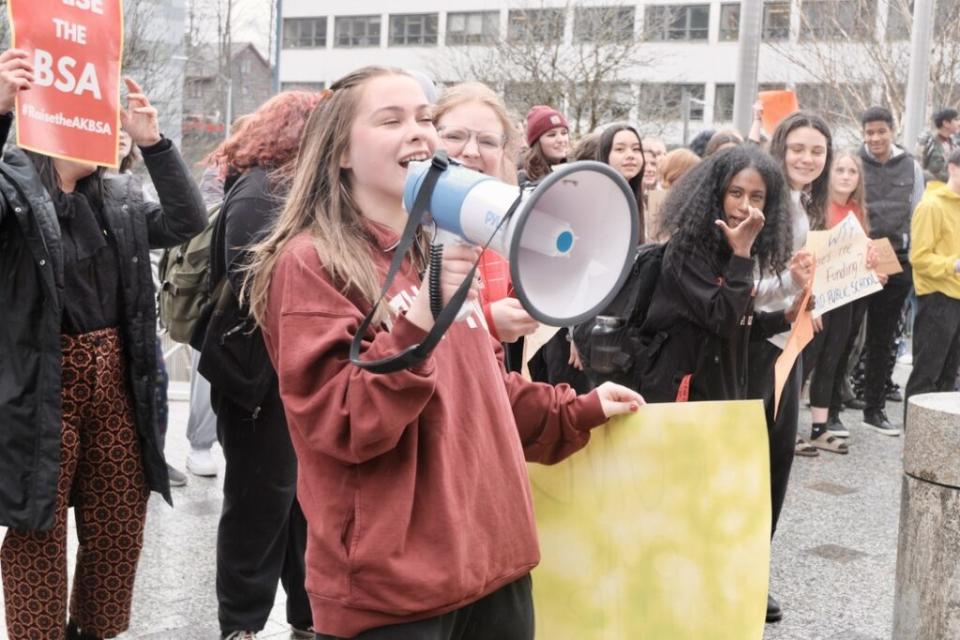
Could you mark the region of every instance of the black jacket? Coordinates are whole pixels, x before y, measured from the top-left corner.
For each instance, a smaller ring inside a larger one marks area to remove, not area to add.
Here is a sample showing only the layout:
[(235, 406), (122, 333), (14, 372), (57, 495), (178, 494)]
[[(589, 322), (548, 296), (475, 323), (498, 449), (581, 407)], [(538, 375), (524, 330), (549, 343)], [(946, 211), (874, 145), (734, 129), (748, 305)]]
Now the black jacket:
[(765, 314), (753, 313), (753, 298), (755, 261), (730, 254), (725, 264), (698, 252), (684, 256), (675, 247), (668, 245), (656, 290), (641, 332), (649, 344), (639, 389), (648, 402), (673, 402), (684, 375), (691, 374), (689, 401), (743, 399), (746, 395), (747, 355), (752, 329), (756, 328), (754, 339), (775, 334), (787, 329), (783, 313)]
[[(7, 147), (0, 163), (0, 386), (0, 525), (31, 530), (44, 530), (52, 527), (59, 469), (61, 421), (61, 331), (63, 284), (63, 262), (60, 227), (51, 199), (27, 155), (15, 147)], [(168, 140), (144, 150), (144, 160), (162, 203), (145, 203), (139, 181), (128, 175), (104, 177), (104, 216), (107, 230), (117, 245), (122, 295), (119, 326), (124, 348), (125, 363), (148, 486), (171, 502), (167, 469), (159, 441), (155, 387), (157, 383), (155, 298), (148, 250), (178, 245), (204, 229), (207, 215), (199, 192), (178, 152)], [(0, 145), (4, 144), (11, 116), (0, 116)]]
[(211, 282), (215, 283), (226, 277), (228, 284), (216, 305), (201, 341), (199, 371), (211, 384), (212, 405), (217, 414), (223, 402), (229, 402), (245, 413), (259, 415), (260, 407), (269, 400), (279, 401), (278, 381), (263, 340), (262, 331), (249, 314), (248, 308), (239, 304), (239, 295), (243, 286), (249, 248), (269, 231), (282, 204), (280, 196), (273, 193), (266, 170), (255, 166), (238, 178), (227, 194), (211, 240)]
[(887, 162), (882, 164), (869, 154), (864, 145), (859, 152), (863, 165), (863, 177), (865, 189), (865, 197), (871, 238), (888, 238), (902, 263), (909, 261), (910, 238), (912, 215), (915, 204), (913, 200), (918, 170), (912, 155), (906, 152), (891, 157)]

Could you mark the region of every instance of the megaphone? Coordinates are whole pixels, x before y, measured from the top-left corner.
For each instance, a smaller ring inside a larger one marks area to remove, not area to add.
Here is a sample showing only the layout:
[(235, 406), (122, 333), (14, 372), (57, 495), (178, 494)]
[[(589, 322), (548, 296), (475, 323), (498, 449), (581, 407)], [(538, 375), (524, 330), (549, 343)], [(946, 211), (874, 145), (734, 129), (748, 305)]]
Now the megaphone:
[[(437, 228), (467, 243), (491, 248), (509, 261), (514, 290), (522, 305), (532, 317), (550, 326), (567, 326), (577, 324), (595, 316), (608, 306), (626, 279), (637, 244), (639, 220), (636, 198), (623, 177), (608, 165), (599, 162), (581, 161), (560, 166), (535, 186), (522, 189), (452, 162), (438, 178), (427, 208)], [(430, 160), (409, 163), (403, 204), (410, 211), (431, 165)]]

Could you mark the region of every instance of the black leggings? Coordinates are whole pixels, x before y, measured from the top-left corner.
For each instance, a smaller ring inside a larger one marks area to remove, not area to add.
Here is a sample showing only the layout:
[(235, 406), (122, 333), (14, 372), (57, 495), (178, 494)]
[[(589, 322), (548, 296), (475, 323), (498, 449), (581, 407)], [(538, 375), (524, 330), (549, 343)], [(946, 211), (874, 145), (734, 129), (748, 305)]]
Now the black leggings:
[(226, 462), (223, 492), (223, 506), (218, 528), (216, 584), (222, 635), (244, 630), (259, 631), (265, 627), (274, 603), (278, 582), (282, 583), (287, 595), (286, 609), (287, 621), (296, 628), (307, 629), (312, 625), (311, 609), (305, 589), (305, 554), (307, 525), (296, 496), (297, 462), (280, 399), (275, 391), (263, 404), (256, 418), (223, 398), (217, 405), (217, 429)]
[(829, 408), (833, 397), (842, 382), (846, 361), (843, 357), (851, 331), (853, 312), (852, 305), (846, 304), (823, 315), (823, 328), (805, 350), (803, 356), (804, 373), (810, 376), (810, 403), (812, 407)]
[(749, 354), (748, 397), (763, 399), (765, 407), (770, 453), (772, 516), (772, 535), (775, 530), (784, 501), (795, 451), (802, 372), (802, 359), (798, 358), (788, 378), (781, 397), (778, 416), (773, 416), (774, 392), (774, 369), (776, 361), (782, 351), (767, 340), (758, 342), (751, 342)]
[[(353, 640), (534, 640), (534, 615), (531, 578), (529, 574), (516, 581), (506, 585), (477, 601), (445, 614), (424, 620), (370, 629), (355, 636)], [(346, 640), (336, 636), (317, 634), (316, 640)]]

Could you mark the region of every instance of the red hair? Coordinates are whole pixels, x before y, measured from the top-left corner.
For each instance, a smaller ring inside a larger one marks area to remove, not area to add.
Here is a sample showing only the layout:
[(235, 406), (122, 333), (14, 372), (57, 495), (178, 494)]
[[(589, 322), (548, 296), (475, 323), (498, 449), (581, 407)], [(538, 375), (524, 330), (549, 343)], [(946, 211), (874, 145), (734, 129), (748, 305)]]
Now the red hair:
[(206, 165), (218, 168), (220, 177), (224, 179), (231, 168), (242, 173), (256, 166), (275, 172), (282, 177), (292, 177), (303, 130), (310, 115), (318, 103), (326, 96), (321, 92), (287, 91), (274, 96), (251, 114), (245, 116), (228, 138), (206, 158)]

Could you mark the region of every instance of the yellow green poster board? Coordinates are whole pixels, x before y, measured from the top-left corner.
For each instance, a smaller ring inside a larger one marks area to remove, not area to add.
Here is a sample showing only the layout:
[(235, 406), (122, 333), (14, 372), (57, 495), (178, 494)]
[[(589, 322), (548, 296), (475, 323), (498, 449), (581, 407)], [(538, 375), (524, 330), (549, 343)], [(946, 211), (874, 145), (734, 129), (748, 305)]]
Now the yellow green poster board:
[(554, 640), (762, 640), (769, 568), (771, 518), (768, 443), (761, 401), (648, 404), (633, 416), (617, 419), (594, 431), (588, 447), (556, 466), (529, 465), (542, 553), (541, 564), (533, 573), (537, 637)]

